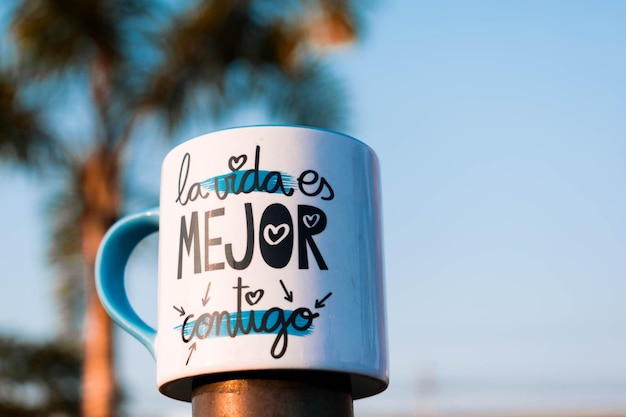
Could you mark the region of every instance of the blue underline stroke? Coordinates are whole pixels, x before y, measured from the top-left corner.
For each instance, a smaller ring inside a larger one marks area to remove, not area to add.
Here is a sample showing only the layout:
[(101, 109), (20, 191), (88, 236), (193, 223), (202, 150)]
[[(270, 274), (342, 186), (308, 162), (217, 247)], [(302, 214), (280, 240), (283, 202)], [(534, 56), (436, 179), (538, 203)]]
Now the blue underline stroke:
[[(200, 182), (201, 187), (206, 190), (212, 192), (218, 191), (223, 192), (227, 191), (228, 183), (234, 178), (234, 184), (231, 184), (229, 188), (239, 189), (239, 188), (250, 189), (255, 179), (255, 175), (248, 175), (242, 188), (241, 182), (246, 171), (235, 171), (230, 173), (212, 177)], [(266, 189), (273, 189), (277, 183), (276, 171), (271, 171), (261, 170), (257, 172), (258, 176), (258, 183), (262, 184), (270, 173), (275, 175), (269, 179)], [(284, 172), (279, 172), (282, 183), (286, 190), (293, 189), (297, 189), (298, 183), (294, 177)], [(276, 193), (282, 193), (279, 186)], [(265, 191), (263, 190), (253, 189), (252, 191)], [(233, 189), (228, 189), (230, 193)]]
[[(224, 315), (220, 323), (213, 322), (210, 330), (206, 337), (225, 337), (230, 336), (228, 329), (234, 329), (238, 314), (240, 315), (240, 319), (244, 329), (249, 327), (251, 313), (254, 313), (255, 323), (255, 328), (260, 328), (262, 320), (268, 310), (255, 310), (253, 311), (246, 311), (230, 313), (228, 316)], [(305, 330), (298, 330), (288, 325), (286, 333), (293, 336), (306, 336), (313, 333), (314, 325), (310, 324)], [(278, 326), (275, 330), (268, 332), (269, 331), (257, 332), (251, 331), (247, 334), (243, 333), (236, 334), (236, 336), (241, 336), (257, 334), (277, 334), (285, 328)], [(197, 320), (191, 320), (186, 323), (184, 333), (184, 337), (189, 337), (194, 329)], [(295, 321), (296, 327), (304, 327), (309, 320), (296, 315)], [(293, 311), (284, 309), (284, 317), (289, 317)], [(182, 331), (183, 323), (174, 327), (174, 331)], [(218, 327), (220, 330), (219, 334), (216, 334)], [(271, 324), (276, 323), (272, 321)]]

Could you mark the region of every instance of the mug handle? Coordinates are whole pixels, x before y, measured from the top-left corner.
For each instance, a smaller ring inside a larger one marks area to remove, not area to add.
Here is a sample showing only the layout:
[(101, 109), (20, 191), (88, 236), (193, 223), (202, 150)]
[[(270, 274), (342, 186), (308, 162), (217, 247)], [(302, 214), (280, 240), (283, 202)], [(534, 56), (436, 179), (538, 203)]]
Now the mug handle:
[(114, 321), (126, 331), (138, 340), (148, 349), (152, 356), (156, 358), (155, 348), (156, 330), (144, 322), (137, 314), (130, 304), (124, 283), (125, 267), (133, 250), (141, 240), (159, 229), (159, 212), (157, 208), (124, 217), (114, 224), (106, 233), (99, 247), (95, 267), (95, 282), (98, 295), (105, 309)]

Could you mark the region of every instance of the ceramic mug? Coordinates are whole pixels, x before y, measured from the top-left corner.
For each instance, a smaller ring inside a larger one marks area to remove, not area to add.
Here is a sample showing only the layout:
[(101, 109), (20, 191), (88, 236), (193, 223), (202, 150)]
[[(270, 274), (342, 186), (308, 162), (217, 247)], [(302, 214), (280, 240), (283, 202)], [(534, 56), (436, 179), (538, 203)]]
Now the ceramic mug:
[[(326, 130), (292, 126), (254, 126), (217, 131), (189, 140), (169, 151), (162, 164), (159, 208), (124, 217), (109, 230), (100, 247), (96, 267), (96, 283), (100, 299), (111, 317), (124, 329), (144, 344), (156, 359), (158, 389), (167, 396), (190, 402), (193, 378), (245, 371), (325, 371), (349, 375), (353, 399), (361, 398), (381, 392), (389, 385), (384, 290), (379, 169), (376, 155), (367, 145), (349, 136)], [(157, 330), (149, 326), (135, 313), (124, 288), (124, 268), (133, 249), (146, 235), (159, 231)]]

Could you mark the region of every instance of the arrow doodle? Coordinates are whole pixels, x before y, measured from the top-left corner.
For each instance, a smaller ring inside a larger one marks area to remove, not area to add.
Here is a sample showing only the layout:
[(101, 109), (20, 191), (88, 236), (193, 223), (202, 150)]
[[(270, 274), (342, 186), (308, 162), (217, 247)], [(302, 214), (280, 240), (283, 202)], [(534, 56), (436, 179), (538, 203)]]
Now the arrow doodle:
[(183, 307), (178, 308), (175, 306), (173, 306), (174, 309), (179, 312), (181, 317), (185, 315), (185, 311)]
[(286, 295), (284, 298), (286, 300), (290, 302), (293, 302), (293, 293), (292, 291), (288, 291), (282, 280), (280, 280), (280, 283)]
[(206, 305), (210, 299), (210, 297), (208, 296), (211, 285), (211, 282), (209, 282), (206, 291), (205, 296), (206, 297), (202, 298), (202, 305), (205, 306), (207, 306)]
[(196, 349), (196, 344), (195, 342), (190, 346), (189, 350), (190, 352), (186, 362), (186, 364), (187, 366), (190, 360), (191, 356)]
[(315, 307), (316, 309), (320, 308), (325, 307), (324, 301), (326, 301), (332, 294), (332, 292), (329, 292), (325, 297), (320, 300), (318, 300), (316, 299), (315, 303)]

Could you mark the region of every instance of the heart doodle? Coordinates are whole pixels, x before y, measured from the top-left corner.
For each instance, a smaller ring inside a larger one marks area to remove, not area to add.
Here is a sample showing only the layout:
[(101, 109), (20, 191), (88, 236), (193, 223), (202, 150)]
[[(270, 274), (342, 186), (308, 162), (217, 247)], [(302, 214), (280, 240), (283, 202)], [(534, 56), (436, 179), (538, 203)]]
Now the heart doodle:
[(253, 292), (248, 292), (245, 294), (245, 298), (248, 304), (252, 306), (256, 304), (260, 301), (264, 294), (264, 289), (260, 289)]
[(267, 243), (272, 246), (277, 245), (288, 236), (290, 229), (289, 224), (284, 223), (277, 226), (269, 224), (264, 228), (263, 235), (264, 238)]
[(318, 223), (320, 219), (320, 215), (316, 213), (315, 214), (309, 215), (304, 215), (303, 219), (304, 221), (305, 226), (310, 229), (311, 228), (312, 228)]
[(229, 158), (229, 160), (228, 164), (231, 171), (236, 171), (240, 169), (246, 162), (248, 157), (244, 154), (237, 157), (233, 156)]

